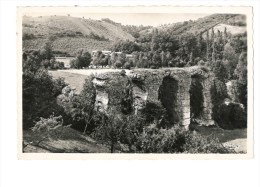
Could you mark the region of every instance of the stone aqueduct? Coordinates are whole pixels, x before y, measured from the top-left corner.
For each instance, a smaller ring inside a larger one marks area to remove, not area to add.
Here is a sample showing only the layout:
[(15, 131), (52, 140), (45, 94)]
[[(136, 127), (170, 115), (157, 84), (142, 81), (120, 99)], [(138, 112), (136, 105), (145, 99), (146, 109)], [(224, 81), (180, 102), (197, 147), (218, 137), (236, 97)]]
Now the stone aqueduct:
[[(95, 74), (92, 82), (96, 90), (96, 94), (95, 107), (100, 107), (106, 110), (117, 106), (120, 102), (125, 94), (125, 87), (127, 89), (133, 99), (132, 107), (133, 107), (136, 114), (145, 105), (147, 100), (157, 101), (160, 100), (162, 104), (167, 110), (174, 121), (186, 127), (188, 127), (191, 121), (191, 105), (193, 97), (191, 95), (201, 94), (201, 105), (200, 114), (198, 118), (202, 125), (212, 125), (215, 123), (212, 119), (212, 110), (213, 106), (211, 100), (211, 96), (210, 92), (211, 86), (214, 80), (214, 75), (209, 71), (201, 67), (190, 67), (186, 68), (182, 68), (148, 69), (137, 69), (126, 71), (126, 75), (122, 75), (122, 72), (114, 72)], [(192, 93), (191, 86), (194, 83), (199, 83), (201, 86), (201, 92)]]

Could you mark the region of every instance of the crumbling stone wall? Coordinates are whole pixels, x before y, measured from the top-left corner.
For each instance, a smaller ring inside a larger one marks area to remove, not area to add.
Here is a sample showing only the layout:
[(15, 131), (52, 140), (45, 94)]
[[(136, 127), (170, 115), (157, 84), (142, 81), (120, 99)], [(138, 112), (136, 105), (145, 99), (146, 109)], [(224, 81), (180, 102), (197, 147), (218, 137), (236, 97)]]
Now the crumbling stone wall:
[[(176, 102), (173, 107), (175, 106), (174, 113), (175, 117), (177, 113), (176, 121), (182, 125), (186, 126), (190, 124), (190, 105), (189, 100), (190, 102), (189, 88), (191, 80), (190, 74), (186, 70), (179, 68), (172, 68), (170, 69), (163, 69), (153, 70), (149, 69), (145, 70), (139, 70), (141, 69), (134, 70), (128, 75), (132, 80), (134, 87), (143, 88), (141, 93), (139, 89), (134, 89), (134, 101), (138, 100), (139, 101), (134, 103), (140, 103), (140, 99), (143, 98), (151, 100), (158, 100), (159, 98), (160, 89), (162, 86), (164, 78), (169, 77), (177, 81)], [(137, 110), (143, 106), (136, 106), (139, 107), (134, 109)], [(168, 97), (164, 95), (163, 97)], [(146, 102), (143, 101), (142, 104)]]
[(123, 75), (119, 72), (107, 72), (109, 73), (96, 74), (94, 75), (93, 84), (96, 89), (96, 97), (95, 108), (104, 111), (112, 111), (110, 110), (121, 112), (122, 106), (126, 101), (127, 99), (131, 100), (132, 99), (127, 97), (131, 97), (131, 93), (132, 89), (131, 88), (130, 79), (125, 75)]
[[(147, 100), (157, 101), (160, 100), (172, 114), (174, 119), (174, 123), (178, 123), (184, 126), (188, 127), (191, 119), (190, 106), (190, 91), (191, 81), (194, 76), (200, 76), (199, 80), (202, 86), (203, 100), (203, 107), (200, 119), (200, 123), (207, 125), (211, 125), (215, 123), (212, 119), (212, 106), (210, 90), (214, 77), (208, 70), (208, 72), (199, 67), (191, 67), (187, 68), (180, 68), (148, 69), (137, 69), (125, 72), (112, 72), (94, 74), (93, 84), (96, 90), (96, 101), (95, 103), (96, 109), (100, 109), (105, 111), (109, 111), (111, 110), (120, 112), (125, 111), (121, 108), (127, 108), (126, 111), (133, 111), (137, 114), (145, 105)], [(169, 86), (169, 80), (172, 80), (172, 83), (176, 86)], [(159, 97), (170, 97), (163, 100)], [(170, 104), (166, 106), (167, 102), (169, 98)], [(170, 95), (159, 95), (167, 93)], [(169, 107), (172, 106), (172, 109)]]
[(199, 79), (199, 80), (202, 85), (203, 103), (203, 107), (201, 115), (199, 119), (196, 119), (199, 124), (208, 126), (210, 125), (214, 125), (214, 121), (212, 117), (213, 110), (212, 112), (213, 107), (211, 95), (211, 90), (212, 84), (214, 81), (214, 74), (206, 69), (198, 67), (189, 67), (191, 68), (187, 69), (190, 73), (192, 79), (196, 78)]

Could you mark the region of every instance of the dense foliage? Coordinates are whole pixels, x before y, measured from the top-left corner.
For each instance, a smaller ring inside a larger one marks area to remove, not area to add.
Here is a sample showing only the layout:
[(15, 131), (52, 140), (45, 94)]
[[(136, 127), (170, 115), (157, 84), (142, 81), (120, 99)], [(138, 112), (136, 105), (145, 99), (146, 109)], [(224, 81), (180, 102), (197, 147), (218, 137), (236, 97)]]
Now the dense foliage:
[(85, 68), (89, 66), (91, 61), (91, 54), (88, 52), (81, 49), (81, 50), (78, 51), (75, 59), (71, 60), (70, 63), (71, 68), (73, 68), (80, 69)]
[(23, 128), (27, 129), (33, 126), (34, 121), (38, 121), (42, 117), (49, 117), (53, 112), (56, 114), (63, 114), (63, 109), (59, 106), (58, 106), (56, 102), (56, 98), (61, 92), (62, 88), (66, 86), (66, 84), (63, 79), (54, 80), (48, 72), (42, 65), (42, 63), (44, 60), (38, 52), (34, 52), (33, 54), (29, 55), (24, 55), (23, 64), (23, 75), (22, 79), (23, 83), (23, 95), (22, 93), (23, 98), (22, 102), (23, 106)]
[[(42, 49), (37, 51), (34, 50), (30, 51), (25, 51), (23, 54), (23, 60), (28, 62), (27, 63), (26, 65), (33, 66), (38, 66), (35, 68), (42, 67), (46, 69), (51, 70), (64, 69), (64, 63), (62, 62), (56, 61), (54, 57), (54, 53), (52, 49), (52, 46), (50, 41), (47, 41), (44, 45)], [(29, 62), (30, 61), (32, 62)], [(24, 67), (24, 64), (23, 65)]]
[(144, 153), (233, 153), (234, 151), (226, 148), (220, 143), (218, 139), (211, 136), (206, 137), (198, 134), (194, 131), (187, 131), (180, 127), (177, 126), (167, 130), (163, 129), (151, 128), (146, 128), (143, 132), (138, 138), (136, 145), (138, 151)]
[(84, 132), (93, 130), (95, 124), (93, 123), (94, 105), (96, 94), (92, 84), (92, 79), (90, 78), (91, 79), (86, 79), (86, 81), (84, 85), (83, 84), (83, 89), (81, 93), (77, 94), (68, 86), (64, 88), (63, 93), (58, 96), (57, 100), (59, 105), (63, 107), (65, 111), (66, 114), (72, 118), (72, 127), (80, 131), (84, 131)]

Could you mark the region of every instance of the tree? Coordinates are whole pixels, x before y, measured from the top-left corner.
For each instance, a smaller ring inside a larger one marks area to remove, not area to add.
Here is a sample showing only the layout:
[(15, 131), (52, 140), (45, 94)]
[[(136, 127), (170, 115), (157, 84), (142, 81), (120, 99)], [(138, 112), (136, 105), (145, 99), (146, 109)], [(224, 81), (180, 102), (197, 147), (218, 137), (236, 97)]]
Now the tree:
[(151, 66), (152, 64), (151, 68), (157, 68), (161, 67), (161, 63), (162, 65), (161, 61), (161, 57), (159, 51), (155, 51), (152, 58), (152, 62)]
[(167, 67), (168, 65), (167, 61), (166, 54), (163, 50), (160, 54), (161, 55), (161, 59), (162, 67)]
[(158, 31), (159, 30), (155, 29), (153, 31), (151, 43), (151, 51), (155, 51), (158, 50), (159, 47), (158, 42)]
[(235, 77), (237, 77), (238, 81), (243, 84), (247, 84), (247, 54), (246, 52), (242, 52), (239, 57), (239, 60), (236, 68), (234, 72)]
[(47, 41), (44, 45), (42, 50), (41, 51), (41, 55), (43, 59), (45, 59), (49, 60), (54, 57), (52, 47), (51, 41)]
[(175, 65), (176, 64), (172, 64), (173, 59), (171, 54), (168, 50), (166, 54), (166, 60), (168, 68), (170, 65), (171, 67)]
[(33, 127), (31, 129), (35, 136), (36, 137), (34, 141), (27, 144), (23, 143), (23, 150), (29, 145), (31, 144), (35, 146), (39, 146), (40, 148), (40, 143), (47, 140), (51, 138), (58, 138), (63, 135), (62, 134), (63, 129), (66, 128), (70, 127), (70, 125), (64, 126), (63, 121), (63, 119), (61, 115), (60, 116), (56, 116), (53, 114), (48, 118), (43, 118), (41, 117), (39, 121), (37, 121)]
[(226, 70), (224, 67), (223, 62), (221, 60), (217, 60), (214, 64), (213, 69), (213, 71), (216, 77), (220, 80), (224, 82), (226, 82), (226, 81), (228, 77)]
[(99, 123), (92, 134), (93, 137), (103, 143), (109, 143), (110, 145), (110, 149), (111, 153), (114, 153), (115, 149), (115, 145), (119, 142), (123, 132), (123, 124), (124, 122), (119, 118), (121, 117), (113, 115), (107, 116), (105, 114), (99, 113), (100, 117)]
[(115, 66), (116, 61), (117, 61), (118, 56), (114, 51), (111, 55), (110, 62), (111, 60), (111, 65), (114, 66)]
[(210, 60), (210, 41), (209, 36), (209, 32), (207, 29), (206, 36), (206, 56), (208, 63)]
[(115, 67), (118, 68), (119, 68), (123, 67), (126, 61), (126, 54), (122, 52), (123, 53), (119, 54), (115, 63)]
[(89, 52), (85, 51), (84, 52), (81, 48), (81, 50), (78, 50), (77, 53), (76, 58), (71, 60), (70, 62), (70, 66), (73, 68), (79, 69), (84, 68), (89, 66), (91, 61), (91, 54)]
[(215, 79), (212, 86), (210, 91), (212, 100), (213, 108), (213, 116), (214, 120), (218, 121), (221, 117), (219, 113), (220, 110), (219, 109), (221, 105), (228, 96), (227, 93), (227, 89), (225, 83), (217, 78), (215, 78)]
[(228, 38), (227, 29), (225, 26), (223, 39), (224, 41), (224, 45), (228, 42)]
[(236, 53), (235, 52), (235, 51), (231, 45), (229, 44), (231, 43), (227, 43), (224, 47), (223, 56), (224, 61), (222, 62), (224, 62), (224, 66), (227, 71), (229, 79), (232, 79), (233, 77), (234, 71), (236, 67), (238, 62), (238, 58)]
[(234, 72), (234, 75), (237, 79), (237, 84), (238, 96), (237, 96), (242, 104), (246, 107), (244, 108), (247, 109), (247, 75), (247, 54), (246, 52), (242, 52), (239, 57), (239, 61), (236, 68)]
[(63, 93), (58, 96), (57, 100), (59, 105), (62, 106), (66, 114), (72, 118), (72, 127), (78, 130), (83, 132), (84, 135), (87, 131), (92, 131), (94, 127), (93, 122), (94, 110), (94, 106), (96, 95), (96, 94), (92, 81), (94, 76), (90, 76), (88, 80), (87, 78), (83, 86), (83, 90), (79, 93), (81, 94), (75, 94), (75, 92), (68, 86), (64, 88)]
[(27, 129), (33, 126), (34, 121), (38, 121), (42, 117), (49, 117), (53, 112), (56, 114), (63, 114), (63, 111), (61, 107), (57, 105), (56, 98), (57, 94), (61, 93), (62, 88), (65, 84), (64, 81), (55, 82), (49, 74), (47, 70), (40, 66), (35, 66), (37, 63), (37, 61), (34, 61), (35, 57), (34, 54), (31, 58), (30, 55), (27, 60), (23, 62), (24, 67), (23, 68), (23, 75), (22, 79), (23, 83), (23, 90), (22, 94), (23, 100), (22, 99), (23, 115), (23, 129)]
[(93, 65), (97, 66), (101, 65), (101, 60), (103, 56), (102, 55), (102, 51), (98, 51), (94, 54), (93, 59), (92, 61)]
[(79, 50), (77, 55), (76, 57), (78, 61), (79, 65), (79, 68), (88, 67), (91, 61), (91, 54), (89, 52), (81, 50)]

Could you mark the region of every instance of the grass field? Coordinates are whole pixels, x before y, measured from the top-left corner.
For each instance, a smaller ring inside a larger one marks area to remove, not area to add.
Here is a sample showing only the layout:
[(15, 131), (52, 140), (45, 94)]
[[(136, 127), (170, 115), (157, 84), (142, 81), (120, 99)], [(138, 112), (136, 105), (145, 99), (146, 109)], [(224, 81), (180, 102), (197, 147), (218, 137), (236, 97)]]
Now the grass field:
[(70, 73), (69, 70), (67, 71), (49, 71), (51, 75), (55, 78), (60, 78), (58, 77), (64, 78), (66, 83), (68, 83), (70, 87), (75, 88), (77, 93), (80, 93), (82, 91), (84, 83), (85, 83), (85, 79), (88, 77), (85, 75), (73, 73)]
[[(49, 71), (51, 75), (55, 78), (59, 78), (60, 77), (64, 78), (66, 83), (67, 83), (73, 88), (75, 88), (77, 93), (81, 92), (83, 88), (83, 84), (85, 83), (85, 79), (89, 76), (94, 73), (115, 72), (119, 72), (122, 70), (116, 69), (91, 69), (81, 70), (72, 69), (68, 70), (65, 70)], [(127, 72), (130, 70), (124, 70)]]

